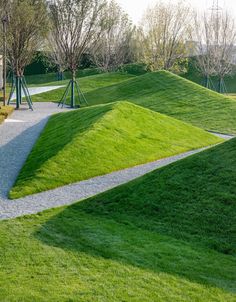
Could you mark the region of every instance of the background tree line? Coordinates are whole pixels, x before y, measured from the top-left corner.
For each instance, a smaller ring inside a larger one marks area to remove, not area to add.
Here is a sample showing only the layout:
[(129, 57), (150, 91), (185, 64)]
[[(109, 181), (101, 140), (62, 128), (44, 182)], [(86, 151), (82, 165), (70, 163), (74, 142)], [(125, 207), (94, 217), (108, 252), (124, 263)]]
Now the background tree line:
[(73, 79), (77, 70), (82, 67), (94, 66), (105, 72), (116, 70), (129, 63), (141, 63), (148, 70), (153, 71), (163, 69), (178, 73), (187, 72), (189, 57), (195, 57), (195, 64), (204, 79), (205, 86), (211, 88), (211, 77), (216, 75), (219, 79), (218, 90), (224, 93), (224, 77), (232, 73), (236, 38), (235, 22), (229, 13), (223, 11), (214, 15), (210, 10), (202, 14), (195, 13), (184, 0), (176, 4), (159, 1), (145, 11), (142, 19), (139, 25), (135, 26), (127, 15), (115, 0), (0, 0), (1, 17), (7, 16), (7, 25), (8, 65), (16, 78), (23, 76), (26, 68), (33, 60), (35, 65), (37, 61), (43, 62), (45, 69), (56, 70), (62, 75), (65, 70), (70, 70)]

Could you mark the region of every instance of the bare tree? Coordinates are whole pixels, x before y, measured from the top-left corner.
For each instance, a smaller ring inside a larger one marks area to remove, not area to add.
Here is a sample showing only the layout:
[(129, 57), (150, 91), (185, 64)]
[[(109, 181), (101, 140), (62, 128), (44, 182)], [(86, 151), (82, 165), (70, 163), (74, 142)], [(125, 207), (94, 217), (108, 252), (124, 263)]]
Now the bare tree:
[(36, 51), (40, 48), (42, 41), (42, 37), (46, 34), (47, 26), (47, 13), (44, 0), (9, 0), (7, 3), (8, 7), (7, 8), (8, 19), (7, 28), (7, 54), (10, 66), (13, 72), (15, 79), (15, 87), (12, 87), (12, 94), (14, 89), (16, 89), (16, 108), (18, 109), (22, 101), (22, 89), (30, 107), (32, 110), (32, 104), (24, 78), (24, 69), (31, 61)]
[(63, 76), (64, 72), (67, 68), (67, 59), (65, 56), (65, 52), (61, 50), (61, 45), (57, 43), (57, 34), (53, 27), (51, 30), (48, 35), (44, 48), (44, 53), (51, 63), (53, 65), (57, 67), (57, 75), (58, 80), (63, 80)]
[(101, 16), (100, 24), (101, 28), (101, 33), (99, 39), (92, 47), (91, 52), (94, 63), (101, 69), (104, 71), (110, 71), (116, 69), (125, 63), (129, 56), (130, 50), (130, 46), (133, 29), (132, 23), (127, 15), (117, 3), (117, 2), (113, 0), (106, 3), (103, 9)]
[(236, 42), (236, 32), (235, 23), (234, 19), (227, 12), (223, 12), (219, 15), (213, 15), (212, 25), (213, 25), (212, 31), (214, 35), (214, 41), (212, 46), (213, 50), (214, 68), (215, 72), (219, 79), (218, 84), (218, 92), (223, 93), (227, 91), (224, 80), (225, 76), (226, 76), (232, 73), (233, 65), (233, 58), (234, 46)]
[(224, 78), (232, 72), (233, 64), (233, 55), (234, 45), (236, 41), (236, 33), (234, 19), (226, 12), (216, 10), (216, 12), (206, 12), (202, 15), (196, 15), (194, 25), (193, 37), (196, 41), (196, 60), (198, 69), (204, 77), (204, 85), (208, 88), (215, 89), (211, 77), (216, 75), (219, 79), (218, 86), (218, 92), (226, 92), (226, 88), (224, 82)]
[(197, 68), (204, 77), (204, 86), (207, 88), (213, 88), (213, 84), (211, 80), (211, 76), (215, 74), (214, 61), (214, 51), (213, 53), (214, 35), (212, 29), (212, 20), (210, 16), (206, 13), (202, 15), (195, 14), (194, 21), (194, 29), (192, 32), (192, 39), (196, 41), (195, 45), (196, 63)]
[(186, 50), (185, 43), (188, 38), (189, 26), (191, 18), (191, 10), (182, 0), (176, 4), (170, 3), (159, 2), (152, 7), (148, 8), (145, 13), (141, 24), (140, 37), (140, 46), (143, 50), (142, 57), (143, 62), (149, 66), (151, 70), (156, 70), (161, 69), (178, 71), (181, 65), (178, 63), (182, 60), (186, 60)]
[(98, 29), (99, 15), (101, 12), (104, 4), (104, 0), (53, 0), (49, 5), (51, 21), (51, 41), (58, 62), (64, 62), (63, 65), (64, 66), (71, 71), (72, 77), (64, 94), (60, 103), (59, 104), (64, 104), (71, 88), (71, 98), (70, 103), (71, 107), (75, 107), (75, 89), (79, 90), (78, 84), (76, 80), (76, 73), (82, 56), (89, 48), (93, 42), (98, 36)]

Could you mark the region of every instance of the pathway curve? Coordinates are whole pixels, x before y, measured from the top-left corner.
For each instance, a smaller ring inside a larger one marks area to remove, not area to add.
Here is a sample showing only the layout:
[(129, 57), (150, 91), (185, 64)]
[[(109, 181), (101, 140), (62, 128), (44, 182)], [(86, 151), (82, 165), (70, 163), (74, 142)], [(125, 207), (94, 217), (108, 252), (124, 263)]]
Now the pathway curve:
[[(49, 86), (33, 87), (29, 87), (28, 89), (31, 96), (34, 95), (50, 91), (65, 87), (65, 85), (62, 85), (58, 86)], [(16, 98), (16, 94), (14, 93), (12, 97), (12, 101), (13, 100)], [(24, 94), (22, 91), (22, 95), (24, 96)]]
[[(53, 103), (34, 103), (35, 111), (26, 110), (22, 109), (14, 112), (10, 118), (0, 126), (0, 219), (7, 219), (29, 214), (33, 214), (48, 209), (59, 206), (72, 204), (72, 203), (97, 194), (125, 183), (156, 169), (174, 162), (201, 151), (205, 148), (188, 152), (150, 163), (126, 169), (106, 175), (97, 177), (91, 179), (44, 192), (25, 197), (17, 200), (8, 200), (7, 195), (33, 146), (40, 133), (44, 127), (50, 115), (54, 113), (71, 110), (72, 109), (60, 109)], [(225, 138), (232, 138), (232, 136), (228, 136)]]

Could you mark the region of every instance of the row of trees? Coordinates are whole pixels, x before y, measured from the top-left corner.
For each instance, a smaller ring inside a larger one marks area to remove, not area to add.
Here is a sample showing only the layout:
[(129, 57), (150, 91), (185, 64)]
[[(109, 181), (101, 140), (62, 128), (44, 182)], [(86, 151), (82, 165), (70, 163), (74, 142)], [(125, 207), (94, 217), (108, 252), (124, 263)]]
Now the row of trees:
[(104, 71), (111, 71), (128, 62), (143, 62), (149, 70), (156, 70), (163, 69), (175, 72), (182, 72), (186, 70), (189, 55), (195, 55), (198, 68), (204, 76), (206, 86), (210, 87), (210, 77), (214, 75), (219, 76), (219, 90), (223, 91), (223, 78), (232, 71), (232, 58), (236, 35), (234, 20), (226, 13), (214, 14), (209, 11), (199, 17), (183, 0), (176, 4), (160, 2), (147, 9), (139, 26), (134, 27), (128, 16), (114, 0), (0, 0), (1, 16), (8, 19), (7, 26), (7, 49), (9, 65), (15, 76), (15, 84), (17, 92), (17, 108), (21, 102), (22, 85), (27, 95), (27, 89), (24, 85), (23, 75), (25, 67), (30, 63), (36, 51), (41, 50), (46, 52), (61, 74), (65, 70), (70, 70), (72, 75), (71, 84), (67, 88), (67, 94), (71, 86), (71, 106), (75, 106), (74, 97), (74, 90), (77, 86), (76, 79), (76, 73), (82, 57), (85, 53), (89, 55), (95, 65)]
[(196, 55), (198, 69), (204, 77), (204, 83), (207, 88), (215, 88), (211, 80), (211, 76), (218, 76), (218, 91), (223, 93), (226, 92), (226, 87), (224, 81), (225, 76), (231, 74), (233, 70), (233, 57), (235, 48), (236, 38), (235, 22), (228, 13), (219, 10), (210, 14), (204, 14), (201, 19), (197, 15), (195, 18), (195, 33), (197, 42), (196, 47), (197, 57)]

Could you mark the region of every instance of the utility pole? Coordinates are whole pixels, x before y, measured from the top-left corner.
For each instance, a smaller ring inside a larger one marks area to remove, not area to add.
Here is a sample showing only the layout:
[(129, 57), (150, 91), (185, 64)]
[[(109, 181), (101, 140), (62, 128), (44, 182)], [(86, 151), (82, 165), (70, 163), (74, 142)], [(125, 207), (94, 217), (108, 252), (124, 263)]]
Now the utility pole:
[(5, 107), (6, 103), (6, 91), (7, 73), (7, 38), (7, 26), (8, 18), (6, 14), (2, 19), (3, 31), (3, 104)]

